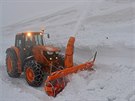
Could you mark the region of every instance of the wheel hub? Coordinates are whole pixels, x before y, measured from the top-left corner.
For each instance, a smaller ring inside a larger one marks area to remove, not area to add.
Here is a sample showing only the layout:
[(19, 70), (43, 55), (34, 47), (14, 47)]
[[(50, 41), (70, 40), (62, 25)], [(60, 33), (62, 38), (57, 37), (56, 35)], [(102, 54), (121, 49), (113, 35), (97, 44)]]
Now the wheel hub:
[(29, 82), (32, 82), (34, 79), (34, 73), (32, 69), (31, 68), (27, 68), (26, 72), (26, 76)]

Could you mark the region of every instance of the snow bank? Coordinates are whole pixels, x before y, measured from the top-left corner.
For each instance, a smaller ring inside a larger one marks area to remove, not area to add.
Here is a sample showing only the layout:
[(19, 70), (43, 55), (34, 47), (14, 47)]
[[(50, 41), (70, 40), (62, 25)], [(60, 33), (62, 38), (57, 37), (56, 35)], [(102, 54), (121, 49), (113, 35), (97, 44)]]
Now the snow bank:
[[(62, 101), (73, 101), (74, 98), (74, 101), (117, 101), (132, 101), (132, 99), (134, 99), (135, 92), (134, 94), (135, 89), (134, 85), (135, 81), (135, 77), (134, 79), (135, 73), (135, 65), (133, 61), (135, 58), (135, 54), (131, 60), (129, 60), (131, 56), (129, 54), (125, 57), (124, 55), (121, 55), (125, 52), (120, 53), (115, 50), (109, 51), (108, 49), (104, 47), (104, 49), (108, 50), (104, 52), (104, 50), (100, 49), (100, 51), (97, 57), (96, 65), (95, 67), (95, 71), (89, 72), (91, 71), (84, 71), (77, 74), (72, 75), (70, 81), (71, 81), (64, 90), (64, 91), (59, 94), (54, 101), (60, 101), (58, 100), (62, 99)], [(132, 53), (131, 51), (127, 51), (125, 48), (126, 52), (124, 53)], [(101, 55), (103, 55), (104, 58), (103, 59)], [(116, 55), (114, 57), (114, 54), (118, 54)], [(110, 54), (109, 52), (110, 52), (112, 53)]]
[(33, 101), (31, 100), (35, 101), (39, 101), (38, 98), (37, 98), (31, 94), (29, 93), (23, 92), (21, 88), (15, 88), (11, 86), (13, 85), (6, 83), (8, 82), (4, 82), (4, 81), (0, 79), (0, 97), (1, 101), (25, 101), (23, 100), (28, 101)]

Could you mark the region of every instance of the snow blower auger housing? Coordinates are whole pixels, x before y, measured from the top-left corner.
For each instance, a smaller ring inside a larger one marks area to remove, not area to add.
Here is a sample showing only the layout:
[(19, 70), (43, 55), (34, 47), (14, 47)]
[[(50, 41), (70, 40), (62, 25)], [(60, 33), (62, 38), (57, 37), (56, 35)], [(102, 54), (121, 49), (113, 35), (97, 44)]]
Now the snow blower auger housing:
[(19, 77), (24, 71), (25, 78), (27, 82), (30, 86), (34, 86), (37, 87), (41, 85), (44, 79), (46, 79), (48, 75), (49, 75), (53, 72), (63, 69), (64, 65), (64, 58), (60, 53), (60, 49), (55, 47), (51, 46), (44, 45), (43, 40), (43, 32), (23, 32), (25, 33), (20, 33), (16, 35), (15, 42), (15, 46), (13, 46), (7, 49), (6, 51), (7, 57), (6, 55), (6, 60), (7, 72), (10, 77), (16, 78)]
[(52, 96), (54, 97), (65, 88), (66, 85), (69, 80), (68, 79), (66, 76), (73, 73), (77, 73), (77, 71), (87, 70), (88, 69), (92, 69), (92, 67), (94, 64), (96, 58), (97, 52), (95, 54), (92, 61), (89, 61), (85, 63), (79, 65), (73, 66), (73, 59), (74, 47), (75, 37), (70, 37), (70, 38), (67, 45), (65, 56), (65, 69), (53, 72), (52, 74), (51, 72), (51, 76), (50, 74), (45, 81), (44, 89), (45, 91), (48, 95), (48, 96)]

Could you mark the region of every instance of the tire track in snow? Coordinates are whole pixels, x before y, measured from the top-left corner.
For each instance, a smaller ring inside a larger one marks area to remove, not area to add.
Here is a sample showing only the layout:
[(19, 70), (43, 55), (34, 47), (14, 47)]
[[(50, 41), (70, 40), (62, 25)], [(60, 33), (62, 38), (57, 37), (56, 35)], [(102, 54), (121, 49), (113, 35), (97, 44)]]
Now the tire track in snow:
[(50, 101), (51, 99), (51, 98), (47, 96), (45, 92), (43, 90), (43, 85), (40, 87), (35, 88), (28, 85), (25, 80), (24, 75), (23, 76), (22, 74), (20, 78), (10, 78), (7, 73), (6, 70), (6, 66), (2, 66), (1, 64), (0, 69), (1, 69), (0, 72), (0, 76), (1, 78), (0, 79), (4, 82), (10, 86), (10, 87), (19, 89), (20, 94), (21, 93), (24, 92), (32, 95), (36, 97), (41, 101), (46, 101), (44, 100)]

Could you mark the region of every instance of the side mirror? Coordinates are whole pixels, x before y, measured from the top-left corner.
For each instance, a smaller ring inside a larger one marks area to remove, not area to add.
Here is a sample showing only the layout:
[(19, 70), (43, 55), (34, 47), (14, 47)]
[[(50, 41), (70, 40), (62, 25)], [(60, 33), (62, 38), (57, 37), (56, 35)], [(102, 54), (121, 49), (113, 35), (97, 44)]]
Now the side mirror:
[(49, 33), (44, 33), (47, 38), (51, 38), (50, 37)]
[(50, 38), (50, 34), (48, 32), (47, 37), (48, 38)]

